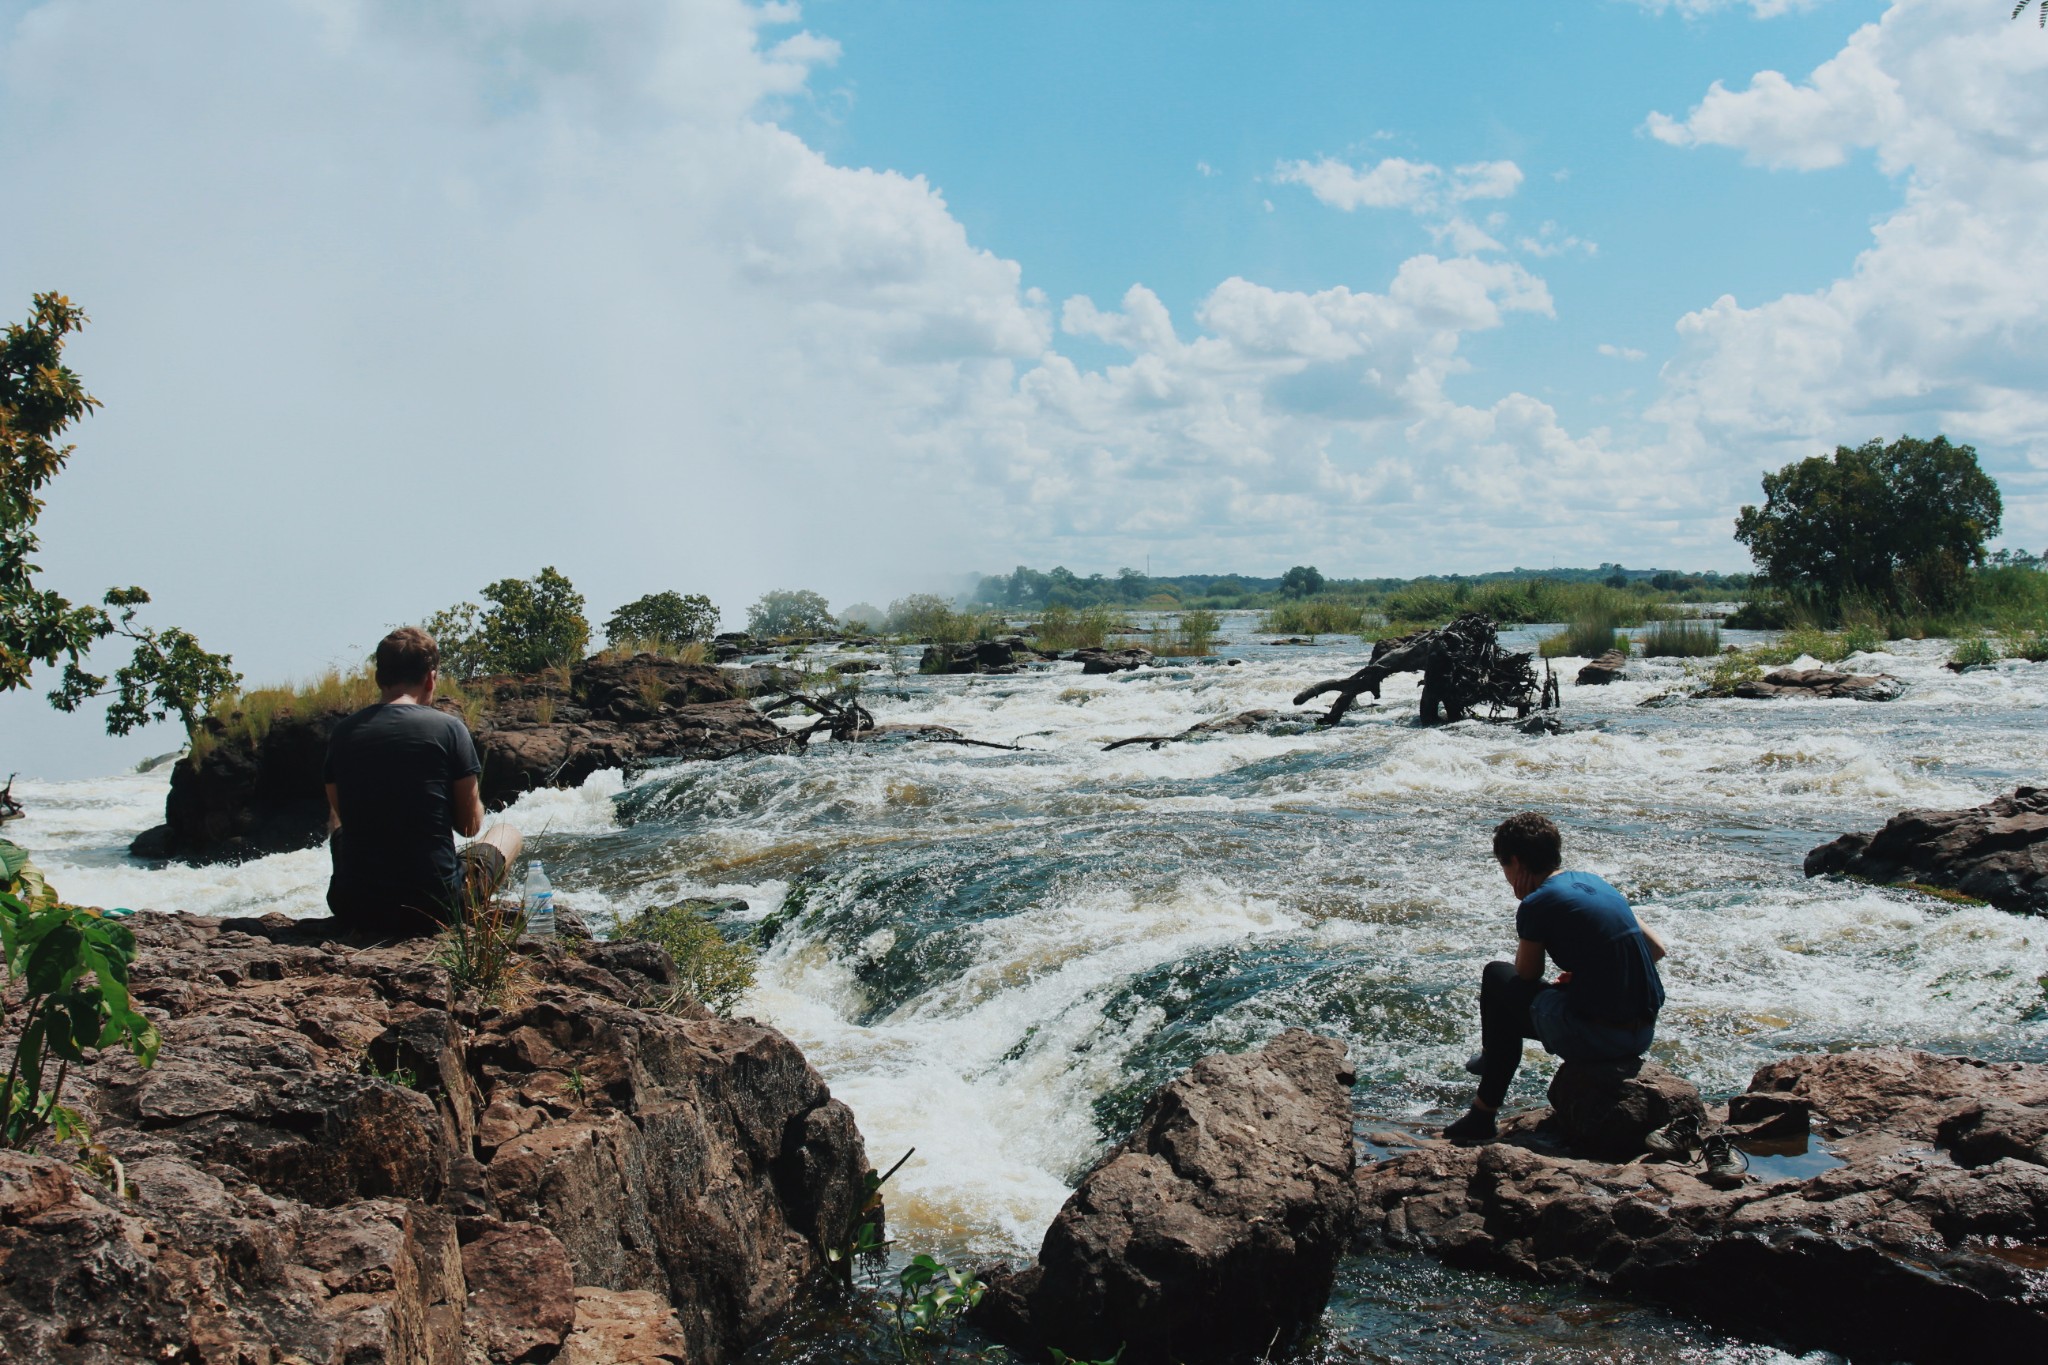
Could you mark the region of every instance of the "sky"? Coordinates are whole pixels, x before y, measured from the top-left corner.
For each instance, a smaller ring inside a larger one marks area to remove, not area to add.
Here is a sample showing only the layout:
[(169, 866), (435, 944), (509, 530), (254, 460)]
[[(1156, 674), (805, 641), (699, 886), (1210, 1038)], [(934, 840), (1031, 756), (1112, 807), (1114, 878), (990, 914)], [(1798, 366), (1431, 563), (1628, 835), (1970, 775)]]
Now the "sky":
[[(797, 586), (875, 603), (1013, 566), (1273, 573), (1302, 562), (1338, 577), (1594, 564), (1744, 569), (1731, 521), (1767, 469), (1850, 442), (1939, 433), (1974, 444), (2006, 495), (2006, 544), (2048, 545), (2048, 36), (1997, 0), (1564, 0), (1540, 5), (838, 0), (747, 5), (739, 0), (193, 0), (0, 0), (0, 317), (24, 317), (33, 291), (61, 289), (93, 317), (69, 358), (102, 403), (49, 496), (41, 558), (50, 586), (88, 600), (115, 583), (151, 589), (150, 620), (187, 626), (258, 682), (357, 661), (386, 629), (552, 564), (586, 592), (593, 620), (646, 591), (708, 592), (736, 626), (761, 591)], [(68, 776), (174, 746), (166, 730), (115, 745), (20, 693), (0, 700), (10, 768)]]

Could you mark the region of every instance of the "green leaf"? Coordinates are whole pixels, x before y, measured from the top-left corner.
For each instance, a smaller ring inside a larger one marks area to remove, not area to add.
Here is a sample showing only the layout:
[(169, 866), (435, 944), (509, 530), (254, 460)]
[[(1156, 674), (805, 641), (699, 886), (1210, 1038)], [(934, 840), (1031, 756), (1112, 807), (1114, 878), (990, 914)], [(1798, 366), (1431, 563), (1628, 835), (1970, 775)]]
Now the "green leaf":
[(10, 886), (29, 861), (28, 853), (17, 845), (6, 839), (0, 839), (0, 881)]

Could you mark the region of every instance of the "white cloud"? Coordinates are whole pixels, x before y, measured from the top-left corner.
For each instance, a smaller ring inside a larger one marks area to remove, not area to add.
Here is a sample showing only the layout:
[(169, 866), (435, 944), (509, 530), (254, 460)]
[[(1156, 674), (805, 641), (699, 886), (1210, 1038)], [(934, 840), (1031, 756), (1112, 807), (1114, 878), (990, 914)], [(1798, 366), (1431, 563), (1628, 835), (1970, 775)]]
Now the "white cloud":
[(1371, 166), (1355, 166), (1326, 156), (1315, 161), (1283, 161), (1276, 166), (1274, 180), (1303, 185), (1322, 203), (1350, 212), (1362, 207), (1399, 208), (1425, 214), (1439, 213), (1471, 200), (1510, 198), (1520, 186), (1524, 175), (1515, 163), (1503, 160), (1473, 163), (1456, 167), (1448, 172), (1438, 165), (1391, 156)]
[(1204, 178), (1208, 178), (1216, 176), (1220, 173), (1206, 161), (1197, 161), (1196, 166), (1197, 173)]
[(1534, 235), (1524, 235), (1518, 239), (1517, 246), (1523, 253), (1541, 258), (1548, 258), (1574, 252), (1590, 257), (1598, 254), (1598, 244), (1564, 232), (1554, 221), (1545, 221)]
[(1675, 11), (1690, 18), (1725, 9), (1736, 8), (1748, 8), (1756, 18), (1766, 19), (1814, 8), (1821, 0), (1634, 0), (1638, 5), (1655, 12)]
[(1747, 451), (1757, 464), (1876, 436), (1938, 432), (2016, 454), (2002, 460), (2010, 532), (2034, 540), (2048, 530), (2043, 481), (2028, 461), (2048, 451), (2048, 405), (2042, 358), (2048, 355), (2048, 256), (2041, 251), (2041, 224), (2048, 221), (2048, 45), (1975, 0), (1898, 0), (1879, 21), (1858, 31), (1839, 53), (1799, 84), (1759, 77), (1740, 93), (1715, 87), (1694, 115), (1659, 132), (1668, 142), (1728, 145), (1767, 165), (1825, 167), (1866, 146), (1902, 186), (1903, 202), (1878, 223), (1850, 272), (1823, 287), (1747, 307), (1727, 295), (1679, 320), (1680, 353), (1666, 368), (1664, 395), (1649, 409), (1683, 447)]
[(1617, 346), (1611, 343), (1601, 343), (1596, 348), (1598, 355), (1633, 362), (1641, 361), (1646, 358), (1646, 352), (1637, 348)]

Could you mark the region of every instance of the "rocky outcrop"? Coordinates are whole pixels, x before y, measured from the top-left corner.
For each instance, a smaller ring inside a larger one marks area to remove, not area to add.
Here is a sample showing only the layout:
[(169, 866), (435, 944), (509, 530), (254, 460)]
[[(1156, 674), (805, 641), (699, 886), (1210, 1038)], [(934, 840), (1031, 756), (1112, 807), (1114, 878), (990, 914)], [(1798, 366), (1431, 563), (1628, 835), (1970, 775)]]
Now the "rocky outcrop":
[(88, 1365), (147, 1360), (435, 1365), (732, 1360), (818, 1276), (861, 1198), (867, 1159), (852, 1117), (788, 1040), (756, 1024), (635, 1007), (667, 985), (673, 964), (647, 943), (588, 944), (579, 958), (550, 946), (515, 1003), (481, 1011), (454, 1000), (423, 944), (361, 948), (327, 941), (317, 923), (140, 915), (134, 990), (165, 1039), (154, 1069), (106, 1056), (66, 1087), (113, 1162), (0, 1153), (0, 1357)]
[(1031, 650), (1023, 637), (1008, 637), (997, 640), (961, 643), (934, 643), (926, 647), (920, 661), (920, 672), (927, 674), (1003, 674), (1020, 672), (1023, 664), (1042, 662), (1042, 656)]
[(1543, 1141), (1540, 1121), (1513, 1124), (1497, 1144), (1460, 1148), (1432, 1140), (1361, 1168), (1356, 1176), (1370, 1243), (1421, 1250), (1458, 1264), (1660, 1298), (1739, 1332), (1876, 1359), (1965, 1360), (2032, 1355), (2048, 1330), (2048, 1066), (1986, 1063), (1902, 1049), (1794, 1056), (1758, 1070), (1748, 1092), (1711, 1117), (1800, 1146), (1809, 1119), (1830, 1154), (1803, 1170), (1773, 1175), (1765, 1162), (1740, 1188), (1719, 1190), (1702, 1181), (1700, 1168), (1639, 1161), (1618, 1165), (1570, 1155)]
[(1609, 650), (1583, 666), (1575, 678), (1577, 685), (1606, 685), (1622, 677), (1629, 656), (1618, 650)]
[(1888, 674), (1856, 675), (1823, 669), (1780, 669), (1762, 677), (1737, 684), (1730, 695), (1746, 699), (1768, 699), (1792, 697), (1870, 701), (1896, 700), (1905, 690), (1904, 683)]
[(1089, 1171), (1049, 1229), (1034, 1267), (994, 1278), (980, 1314), (985, 1328), (1005, 1339), (1082, 1358), (1106, 1358), (1121, 1348), (1124, 1365), (1249, 1361), (1285, 1345), (1322, 1314), (1339, 1258), (1357, 1228), (1350, 1093), (1353, 1080), (1342, 1043), (1295, 1029), (1252, 1054), (1208, 1056), (1152, 1096), (1135, 1131)]
[(1900, 812), (1874, 833), (1851, 833), (1811, 850), (1804, 861), (1805, 875), (1846, 874), (1884, 883), (1912, 883), (1952, 890), (2018, 912), (2048, 913), (2048, 788), (2022, 786), (1983, 805), (1960, 810), (1917, 809)]
[[(468, 720), (481, 759), (480, 792), (487, 807), (500, 810), (529, 789), (576, 786), (596, 771), (659, 758), (713, 758), (774, 744), (780, 730), (742, 698), (748, 684), (764, 680), (747, 674), (645, 654), (619, 661), (588, 661), (572, 670), (566, 687), (548, 675), (493, 677), (469, 686), (482, 705)], [(199, 862), (234, 861), (316, 845), (325, 839), (327, 815), (321, 774), (328, 741), (344, 712), (277, 715), (258, 738), (230, 720), (209, 719), (211, 742), (173, 767), (165, 823), (137, 837), (131, 849), (138, 856)], [(464, 714), (450, 702), (440, 703), (450, 714)]]
[(1082, 663), (1084, 674), (1102, 674), (1133, 670), (1156, 663), (1152, 651), (1136, 647), (1114, 650), (1090, 647), (1076, 650), (1065, 656), (1068, 660)]

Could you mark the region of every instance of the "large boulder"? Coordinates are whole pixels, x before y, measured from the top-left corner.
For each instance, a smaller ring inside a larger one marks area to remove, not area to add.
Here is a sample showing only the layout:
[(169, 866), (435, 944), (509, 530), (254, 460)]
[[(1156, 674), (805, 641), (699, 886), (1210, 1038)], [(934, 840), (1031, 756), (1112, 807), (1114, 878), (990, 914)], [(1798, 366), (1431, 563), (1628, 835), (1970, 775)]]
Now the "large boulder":
[(1826, 669), (1780, 669), (1762, 677), (1740, 683), (1733, 690), (1732, 696), (1747, 699), (1771, 699), (1793, 697), (1871, 701), (1892, 701), (1903, 695), (1906, 686), (1898, 679), (1886, 674), (1857, 675)]
[(1455, 1264), (1657, 1298), (1747, 1335), (1879, 1360), (1954, 1361), (2029, 1357), (2048, 1334), (2048, 1157), (2048, 1066), (2000, 1063), (1889, 1049), (1796, 1055), (1758, 1070), (1747, 1093), (1708, 1117), (1763, 1136), (1802, 1138), (1809, 1121), (1826, 1144), (1805, 1163), (1772, 1171), (1766, 1161), (1737, 1189), (1714, 1188), (1697, 1165), (1586, 1160), (1546, 1144), (1543, 1122), (1513, 1126), (1496, 1144), (1461, 1148), (1431, 1138), (1357, 1171), (1368, 1244), (1424, 1251)]
[(1105, 1358), (1122, 1348), (1125, 1365), (1203, 1364), (1261, 1359), (1320, 1318), (1338, 1263), (1357, 1226), (1350, 1092), (1354, 1078), (1342, 1043), (1295, 1029), (1255, 1053), (1209, 1056), (1152, 1096), (1137, 1127), (1085, 1176), (1048, 1231), (1035, 1267), (994, 1279), (981, 1319), (997, 1335), (1038, 1348), (1056, 1348), (1080, 1358)]
[(1681, 1116), (1706, 1117), (1698, 1089), (1656, 1062), (1638, 1057), (1624, 1062), (1589, 1063), (1565, 1061), (1558, 1066), (1548, 1091), (1552, 1114), (1565, 1142), (1577, 1154), (1610, 1161), (1625, 1161), (1644, 1152), (1646, 1136)]
[(1809, 852), (1804, 863), (1805, 875), (1845, 874), (1883, 883), (1913, 883), (1955, 891), (2016, 912), (2048, 913), (2048, 788), (2022, 786), (1981, 806), (1959, 810), (1916, 809), (1900, 812), (1874, 833), (1848, 833)]
[(1133, 670), (1155, 663), (1155, 657), (1151, 651), (1136, 646), (1118, 650), (1090, 647), (1076, 650), (1066, 656), (1069, 660), (1082, 663), (1084, 674), (1102, 674)]
[(651, 944), (549, 946), (530, 959), (531, 981), (504, 1006), (484, 1009), (451, 994), (425, 943), (364, 948), (331, 940), (331, 923), (141, 915), (133, 921), (141, 947), (131, 985), (164, 1037), (157, 1066), (143, 1071), (125, 1054), (101, 1057), (66, 1085), (112, 1163), (0, 1152), (0, 1357), (88, 1365), (144, 1360), (301, 1361), (308, 1365), (509, 1365), (546, 1360), (720, 1362), (736, 1359), (818, 1280), (863, 1198), (867, 1159), (854, 1119), (790, 1042), (761, 1025), (715, 1018), (694, 1004), (656, 1013), (639, 1002), (666, 995), (674, 966)]

